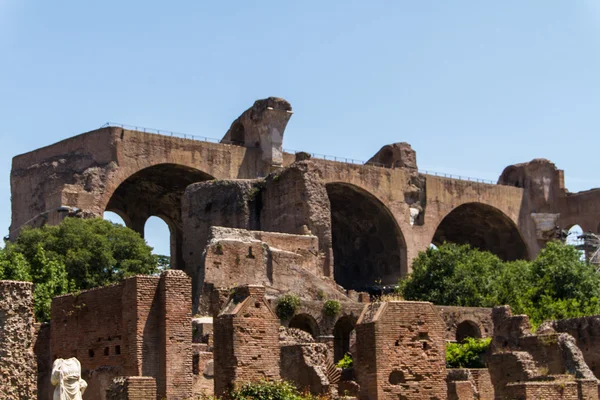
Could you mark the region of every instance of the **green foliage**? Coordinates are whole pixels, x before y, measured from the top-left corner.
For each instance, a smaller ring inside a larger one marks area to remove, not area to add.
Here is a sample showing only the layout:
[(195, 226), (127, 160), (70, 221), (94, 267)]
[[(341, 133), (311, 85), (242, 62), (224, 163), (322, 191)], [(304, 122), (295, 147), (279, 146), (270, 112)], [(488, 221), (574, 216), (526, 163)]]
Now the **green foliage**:
[(447, 368), (485, 368), (486, 366), (482, 356), (488, 351), (492, 338), (478, 339), (468, 337), (463, 343), (448, 343), (446, 347), (446, 360)]
[(298, 296), (291, 294), (287, 294), (280, 297), (277, 302), (276, 309), (276, 313), (279, 318), (283, 320), (290, 319), (296, 312), (300, 305), (300, 300)]
[(0, 250), (0, 279), (23, 280), (35, 283), (34, 296), (36, 317), (40, 322), (49, 320), (50, 305), (52, 297), (74, 291), (83, 290), (116, 282), (123, 278), (138, 274), (151, 274), (157, 272), (158, 258), (151, 254), (151, 249), (137, 233), (125, 227), (100, 219), (67, 218), (59, 226), (45, 226), (41, 228), (24, 228), (15, 243), (7, 243), (5, 248)]
[(333, 317), (337, 315), (341, 310), (341, 305), (339, 301), (335, 300), (327, 300), (324, 304), (323, 309), (323, 313), (327, 316)]
[(595, 268), (581, 260), (579, 252), (573, 247), (557, 242), (549, 242), (534, 261), (522, 261), (504, 262), (494, 255), (471, 248), (467, 245), (460, 245), (445, 243), (437, 249), (430, 249), (419, 254), (413, 265), (413, 272), (409, 278), (400, 282), (399, 291), (407, 300), (423, 300), (442, 305), (485, 307), (506, 304), (510, 305), (514, 312), (528, 314), (533, 324), (537, 325), (548, 319), (557, 319), (600, 314), (600, 274), (595, 273)]
[(169, 269), (171, 260), (169, 256), (161, 255), (154, 255), (155, 258), (158, 271), (163, 271)]
[(347, 353), (346, 353), (342, 359), (340, 359), (336, 365), (338, 368), (347, 369), (352, 368), (353, 366), (353, 359), (351, 355)]
[(497, 276), (502, 264), (501, 260), (493, 254), (472, 249), (467, 245), (458, 245), (451, 243), (445, 243), (437, 249), (431, 248), (419, 254), (413, 263), (413, 270), (409, 279), (400, 282), (400, 292), (406, 300), (419, 300), (430, 301), (438, 305), (479, 306), (488, 307), (497, 304), (494, 289)]
[(307, 393), (302, 394), (297, 390), (295, 386), (288, 382), (284, 381), (271, 381), (263, 380), (256, 382), (247, 382), (238, 386), (231, 392), (230, 397), (233, 400), (316, 400), (320, 398)]

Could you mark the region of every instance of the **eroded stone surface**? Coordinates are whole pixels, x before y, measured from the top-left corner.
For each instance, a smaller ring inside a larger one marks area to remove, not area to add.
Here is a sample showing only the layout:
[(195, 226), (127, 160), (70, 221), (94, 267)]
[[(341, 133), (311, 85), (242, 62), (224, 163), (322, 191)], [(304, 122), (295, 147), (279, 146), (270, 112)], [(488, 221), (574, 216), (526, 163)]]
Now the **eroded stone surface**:
[(37, 390), (37, 365), (33, 350), (34, 341), (33, 284), (28, 282), (8, 281), (0, 281), (0, 392), (3, 398), (10, 400), (17, 400), (36, 397)]

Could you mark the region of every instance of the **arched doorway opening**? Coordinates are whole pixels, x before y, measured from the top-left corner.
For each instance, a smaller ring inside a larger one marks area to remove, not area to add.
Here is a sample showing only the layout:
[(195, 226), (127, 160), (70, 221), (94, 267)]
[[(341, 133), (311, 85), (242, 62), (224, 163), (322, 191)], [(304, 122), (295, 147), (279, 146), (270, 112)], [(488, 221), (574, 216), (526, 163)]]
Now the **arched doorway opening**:
[(245, 144), (245, 129), (242, 123), (238, 122), (234, 124), (234, 125), (231, 129), (231, 134), (230, 136), (231, 144), (242, 146), (246, 145)]
[(318, 338), (319, 330), (318, 325), (316, 321), (313, 317), (308, 314), (298, 314), (291, 318), (288, 327), (298, 329), (308, 333), (314, 338)]
[(406, 245), (402, 234), (393, 216), (384, 204), (371, 194), (353, 185), (342, 183), (329, 183), (326, 187), (331, 209), (332, 241), (334, 260), (334, 275), (336, 282), (346, 289), (373, 292), (386, 285), (396, 285), (401, 277), (405, 276), (407, 272)]
[(354, 336), (354, 330), (356, 323), (356, 318), (347, 315), (340, 318), (336, 323), (334, 327), (334, 362), (337, 362), (343, 358), (345, 354), (350, 353), (352, 337)]
[(127, 224), (122, 216), (114, 212), (109, 211), (105, 211), (103, 214), (103, 219), (104, 219), (111, 222), (115, 224), (118, 224), (123, 226), (127, 226)]
[(568, 245), (573, 246), (579, 248), (580, 258), (584, 261), (586, 260), (586, 256), (585, 251), (580, 248), (584, 247), (583, 230), (580, 225), (576, 224), (569, 228), (565, 243)]
[(478, 325), (474, 321), (466, 320), (462, 322), (457, 326), (456, 335), (456, 341), (460, 343), (464, 341), (467, 337), (476, 338), (481, 338), (481, 331)]
[(171, 257), (172, 249), (175, 244), (171, 242), (174, 237), (171, 233), (171, 229), (167, 222), (158, 216), (151, 216), (146, 222), (144, 228), (144, 237), (149, 246), (153, 247), (153, 254), (159, 257), (159, 268), (162, 270), (169, 268), (171, 263)]
[(441, 222), (437, 228), (432, 241), (434, 245), (438, 246), (446, 242), (461, 244), (468, 244), (475, 248), (493, 253), (505, 261), (512, 261), (520, 259), (528, 259), (528, 253), (527, 248), (515, 224), (503, 213), (494, 207), (480, 203), (467, 203), (453, 209)]
[(144, 229), (146, 221), (152, 216), (159, 216), (170, 228), (171, 268), (184, 270), (182, 252), (182, 237), (181, 198), (187, 186), (193, 183), (213, 179), (210, 175), (196, 169), (176, 164), (159, 164), (139, 171), (129, 177), (121, 183), (113, 193), (106, 207), (106, 211), (113, 212), (121, 216), (127, 226), (144, 236)]

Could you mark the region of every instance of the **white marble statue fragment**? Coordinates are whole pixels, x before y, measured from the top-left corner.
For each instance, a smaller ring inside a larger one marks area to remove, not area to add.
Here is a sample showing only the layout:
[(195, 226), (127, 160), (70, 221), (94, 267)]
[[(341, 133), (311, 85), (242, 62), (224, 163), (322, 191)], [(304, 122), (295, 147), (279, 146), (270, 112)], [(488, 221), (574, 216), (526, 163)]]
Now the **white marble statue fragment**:
[(79, 361), (75, 358), (63, 359), (59, 358), (54, 361), (52, 370), (51, 381), (52, 385), (56, 386), (54, 393), (53, 400), (81, 400), (87, 384), (81, 377), (81, 366)]

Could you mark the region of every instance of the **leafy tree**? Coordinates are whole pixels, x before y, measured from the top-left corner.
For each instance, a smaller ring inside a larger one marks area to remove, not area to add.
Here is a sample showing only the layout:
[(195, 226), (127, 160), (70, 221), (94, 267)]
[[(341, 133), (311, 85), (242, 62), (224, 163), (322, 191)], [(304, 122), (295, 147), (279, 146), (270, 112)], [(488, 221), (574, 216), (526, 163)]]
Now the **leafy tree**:
[(123, 278), (138, 274), (151, 274), (157, 272), (157, 258), (151, 254), (151, 249), (137, 233), (123, 226), (100, 219), (89, 219), (67, 218), (59, 226), (45, 226), (41, 228), (24, 228), (15, 243), (7, 243), (4, 249), (0, 249), (0, 279), (32, 281), (35, 285), (34, 296), (36, 317), (40, 322), (49, 320), (51, 299), (55, 296), (75, 291), (88, 289), (116, 282)]
[(161, 255), (155, 255), (155, 256), (157, 263), (157, 267), (159, 271), (163, 271), (170, 268), (170, 264), (171, 260), (169, 256)]
[(137, 233), (130, 229), (99, 218), (90, 219), (66, 218), (59, 226), (45, 226), (41, 228), (27, 228), (22, 231), (15, 243), (16, 250), (24, 255), (29, 262), (33, 261), (39, 244), (45, 251), (47, 258), (64, 264), (69, 278), (74, 281), (77, 288), (82, 290), (106, 285), (126, 277), (138, 274), (151, 274), (157, 271), (157, 260), (151, 253), (151, 249)]
[(413, 263), (413, 270), (410, 278), (400, 282), (400, 293), (408, 300), (419, 300), (430, 301), (436, 304), (445, 305), (492, 307), (497, 301), (496, 283), (502, 261), (495, 255), (474, 249), (467, 245), (459, 245), (451, 243), (446, 243), (436, 249), (431, 248), (419, 254)]
[(534, 261), (525, 261), (503, 262), (494, 255), (471, 248), (467, 245), (460, 245), (445, 243), (437, 249), (430, 249), (419, 254), (413, 265), (413, 272), (409, 278), (400, 282), (399, 291), (408, 300), (423, 300), (442, 305), (491, 307), (495, 305), (509, 304), (515, 313), (528, 313), (533, 324), (537, 325), (547, 319), (559, 319), (600, 313), (600, 274), (596, 273), (594, 267), (581, 260), (579, 252), (574, 248), (558, 242), (549, 242)]

